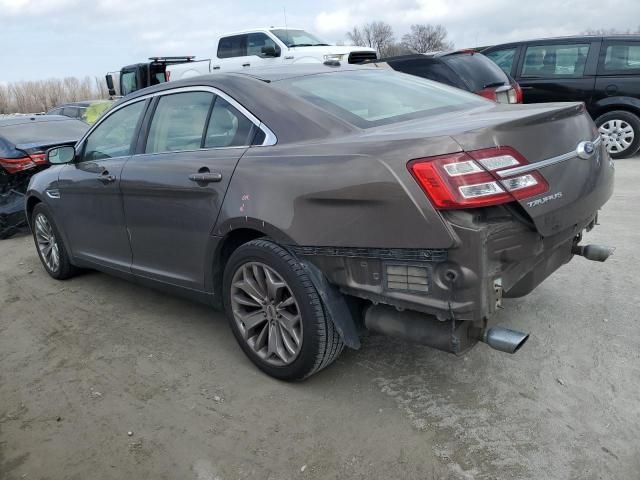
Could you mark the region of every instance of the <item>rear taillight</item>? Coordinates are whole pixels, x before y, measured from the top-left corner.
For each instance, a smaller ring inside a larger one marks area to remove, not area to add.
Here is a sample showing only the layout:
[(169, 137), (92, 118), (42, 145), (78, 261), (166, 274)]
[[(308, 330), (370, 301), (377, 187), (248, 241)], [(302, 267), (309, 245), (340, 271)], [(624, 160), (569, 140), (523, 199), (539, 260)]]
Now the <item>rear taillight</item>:
[(171, 74), (169, 70), (165, 70), (165, 81), (168, 82), (170, 81), (170, 78)]
[(46, 154), (42, 153), (35, 153), (27, 156), (15, 158), (0, 158), (0, 166), (8, 172), (14, 174), (34, 167), (38, 165), (42, 165), (47, 163), (46, 158)]
[(408, 168), (437, 209), (461, 209), (497, 205), (541, 194), (548, 190), (548, 184), (538, 171), (530, 171), (521, 175), (503, 176), (506, 169), (528, 164), (525, 158), (515, 150), (509, 147), (497, 147), (469, 152), (463, 152), (410, 161)]
[(497, 101), (496, 91), (496, 87), (489, 87), (491, 88), (486, 88), (476, 92), (476, 94), (493, 101)]
[(35, 162), (28, 156), (24, 157), (16, 158), (0, 158), (0, 167), (4, 168), (7, 172), (12, 174), (27, 170), (36, 166)]
[(510, 90), (509, 99), (509, 103), (523, 103), (523, 93), (521, 88), (518, 83), (514, 81), (511, 85), (512, 85), (512, 90)]

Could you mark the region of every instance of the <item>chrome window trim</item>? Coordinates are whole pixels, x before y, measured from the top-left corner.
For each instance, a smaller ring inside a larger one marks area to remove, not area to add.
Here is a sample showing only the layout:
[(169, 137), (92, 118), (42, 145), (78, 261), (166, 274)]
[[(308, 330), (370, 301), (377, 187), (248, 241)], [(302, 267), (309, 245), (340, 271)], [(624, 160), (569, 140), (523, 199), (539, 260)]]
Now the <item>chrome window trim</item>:
[[(497, 173), (499, 177), (503, 178), (519, 174), (528, 172), (560, 163), (574, 158), (578, 158), (577, 151), (573, 149), (573, 151), (530, 164), (524, 165), (523, 166), (499, 171)], [(599, 136), (591, 142), (595, 145), (593, 146), (598, 146), (601, 142), (601, 137)]]
[[(191, 92), (209, 92), (222, 98), (228, 102), (245, 116), (260, 130), (265, 134), (265, 138), (262, 144), (258, 145), (248, 145), (224, 147), (210, 147), (197, 150), (214, 150), (234, 148), (241, 148), (271, 146), (277, 144), (277, 137), (271, 130), (254, 115), (234, 99), (225, 93), (214, 87), (204, 86), (189, 86), (155, 92), (131, 99), (110, 110), (93, 125), (77, 143), (78, 145), (85, 141), (97, 127), (98, 127), (110, 116), (121, 109), (132, 104), (152, 98), (178, 93)], [(174, 152), (154, 152), (157, 153), (176, 153)]]

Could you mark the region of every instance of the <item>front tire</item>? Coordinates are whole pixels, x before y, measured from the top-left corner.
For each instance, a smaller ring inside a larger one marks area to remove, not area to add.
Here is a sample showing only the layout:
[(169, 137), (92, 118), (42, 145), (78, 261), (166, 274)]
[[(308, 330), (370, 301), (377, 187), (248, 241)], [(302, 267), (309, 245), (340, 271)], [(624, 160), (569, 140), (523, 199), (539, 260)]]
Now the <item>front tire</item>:
[(605, 146), (611, 157), (617, 159), (627, 158), (635, 154), (640, 147), (640, 118), (632, 113), (621, 110), (605, 113), (596, 119), (596, 124)]
[(225, 267), (223, 282), (223, 291), (225, 308), (233, 333), (244, 352), (257, 367), (272, 377), (283, 380), (302, 380), (331, 364), (340, 354), (344, 345), (333, 323), (326, 314), (317, 291), (306, 272), (289, 252), (273, 242), (259, 239), (246, 243), (233, 252)]
[(62, 280), (72, 277), (77, 273), (77, 269), (71, 263), (61, 236), (49, 209), (44, 203), (39, 203), (34, 207), (31, 217), (31, 228), (36, 248), (43, 266), (49, 275), (55, 279)]

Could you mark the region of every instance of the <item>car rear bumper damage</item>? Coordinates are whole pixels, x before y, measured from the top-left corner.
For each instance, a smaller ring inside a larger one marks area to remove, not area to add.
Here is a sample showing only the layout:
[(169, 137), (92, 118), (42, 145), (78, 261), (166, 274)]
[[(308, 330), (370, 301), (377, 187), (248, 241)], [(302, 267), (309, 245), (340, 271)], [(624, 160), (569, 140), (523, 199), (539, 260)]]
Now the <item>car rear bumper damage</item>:
[[(363, 315), (364, 326), (371, 330), (458, 354), (482, 341), (499, 350), (514, 353), (529, 337), (519, 332), (488, 326), (489, 319), (502, 304), (503, 297), (519, 297), (527, 294), (558, 268), (569, 261), (574, 254), (585, 255), (585, 248), (578, 246), (583, 231), (596, 226), (597, 216), (596, 212), (570, 228), (547, 237), (541, 236), (533, 226), (509, 207), (498, 208), (447, 212), (446, 218), (458, 237), (461, 247), (446, 250), (337, 248), (329, 247), (291, 247), (296, 254), (309, 260), (323, 272), (327, 279), (344, 293), (370, 302)], [(593, 260), (602, 261), (609, 249), (589, 248)]]

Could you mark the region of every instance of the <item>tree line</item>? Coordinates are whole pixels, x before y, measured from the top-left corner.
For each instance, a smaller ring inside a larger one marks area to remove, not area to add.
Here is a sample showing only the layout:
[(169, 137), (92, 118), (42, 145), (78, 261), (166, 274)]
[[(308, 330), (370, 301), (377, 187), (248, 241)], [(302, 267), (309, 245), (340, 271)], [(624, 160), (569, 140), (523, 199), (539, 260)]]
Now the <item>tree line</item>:
[(17, 113), (36, 113), (45, 112), (61, 104), (77, 101), (108, 98), (108, 94), (104, 80), (100, 77), (91, 77), (87, 76), (81, 79), (73, 77), (68, 77), (61, 79), (53, 79), (33, 81), (23, 81), (0, 84), (0, 114)]
[(410, 26), (410, 31), (404, 35), (397, 41), (391, 25), (381, 21), (375, 21), (361, 26), (354, 26), (346, 35), (349, 41), (355, 45), (368, 47), (376, 49), (381, 57), (386, 57), (414, 53), (422, 53), (434, 51), (450, 50), (454, 48), (453, 42), (447, 40), (447, 29), (442, 25), (416, 24)]

